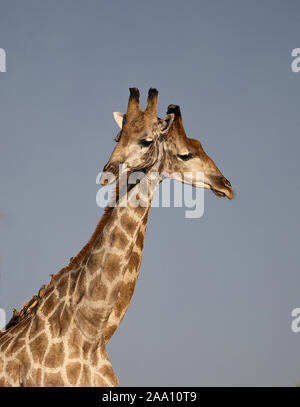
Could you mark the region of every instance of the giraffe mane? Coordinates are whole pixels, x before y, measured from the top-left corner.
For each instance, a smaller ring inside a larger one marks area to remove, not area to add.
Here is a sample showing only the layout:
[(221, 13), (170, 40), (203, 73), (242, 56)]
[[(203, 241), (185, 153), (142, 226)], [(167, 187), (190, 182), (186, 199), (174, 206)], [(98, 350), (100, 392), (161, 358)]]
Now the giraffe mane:
[(111, 216), (114, 208), (114, 204), (119, 200), (119, 183), (117, 183), (114, 193), (113, 201), (105, 207), (104, 212), (93, 233), (89, 240), (82, 248), (77, 255), (71, 258), (69, 264), (61, 269), (57, 274), (51, 275), (51, 279), (47, 287), (44, 285), (41, 287), (37, 295), (35, 295), (28, 301), (23, 304), (20, 310), (13, 309), (13, 315), (9, 321), (5, 326), (4, 331), (0, 332), (0, 336), (4, 333), (9, 329), (17, 325), (27, 317), (33, 314), (33, 311), (36, 310), (41, 300), (44, 296), (48, 288), (54, 283), (63, 275), (75, 269), (85, 257), (93, 246), (98, 238), (101, 234), (104, 228)]

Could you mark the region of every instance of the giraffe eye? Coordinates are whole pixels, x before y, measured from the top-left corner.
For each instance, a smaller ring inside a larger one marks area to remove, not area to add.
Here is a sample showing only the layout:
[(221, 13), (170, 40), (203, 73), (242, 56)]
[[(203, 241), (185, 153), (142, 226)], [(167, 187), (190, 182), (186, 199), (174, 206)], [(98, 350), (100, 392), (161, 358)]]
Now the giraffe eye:
[(140, 141), (140, 144), (144, 147), (148, 147), (152, 144), (153, 140), (151, 139), (144, 139)]
[(193, 155), (190, 153), (186, 153), (188, 154), (178, 154), (178, 156), (181, 160), (186, 161), (187, 161), (193, 158)]

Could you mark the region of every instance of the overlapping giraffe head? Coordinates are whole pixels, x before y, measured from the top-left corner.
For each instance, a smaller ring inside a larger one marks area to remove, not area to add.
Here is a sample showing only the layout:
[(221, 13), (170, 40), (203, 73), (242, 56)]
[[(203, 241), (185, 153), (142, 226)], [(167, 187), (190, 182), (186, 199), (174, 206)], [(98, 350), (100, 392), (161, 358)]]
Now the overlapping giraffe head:
[(166, 154), (163, 163), (163, 169), (166, 173), (166, 176), (197, 187), (201, 187), (212, 190), (215, 195), (232, 199), (234, 195), (234, 191), (230, 183), (223, 175), (215, 163), (207, 154), (204, 150), (199, 140), (188, 138), (184, 129), (180, 107), (177, 105), (169, 105), (167, 113), (174, 114), (174, 121), (164, 142), (164, 147)]

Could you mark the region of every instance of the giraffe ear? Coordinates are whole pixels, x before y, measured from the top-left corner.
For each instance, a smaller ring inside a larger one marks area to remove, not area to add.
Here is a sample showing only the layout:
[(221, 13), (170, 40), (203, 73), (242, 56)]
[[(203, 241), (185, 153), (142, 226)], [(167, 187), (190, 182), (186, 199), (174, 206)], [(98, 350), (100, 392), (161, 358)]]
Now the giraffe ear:
[(113, 115), (116, 122), (118, 126), (122, 129), (122, 126), (123, 128), (125, 122), (126, 116), (124, 113), (118, 112), (113, 112)]
[(174, 120), (175, 116), (173, 113), (167, 115), (161, 119), (159, 119), (159, 127), (161, 135), (167, 135)]

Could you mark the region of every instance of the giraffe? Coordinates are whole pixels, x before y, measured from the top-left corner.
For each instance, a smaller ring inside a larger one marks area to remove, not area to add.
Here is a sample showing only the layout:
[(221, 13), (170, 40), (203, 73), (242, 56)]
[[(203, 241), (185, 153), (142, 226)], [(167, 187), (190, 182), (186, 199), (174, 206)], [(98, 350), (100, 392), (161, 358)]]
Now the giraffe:
[[(192, 139), (187, 139), (186, 135), (185, 135), (181, 119), (180, 110), (178, 106), (169, 106), (168, 113), (170, 115), (172, 115), (172, 111), (176, 119), (174, 125), (172, 126), (173, 132), (173, 136), (169, 138), (170, 142), (166, 144), (166, 149), (168, 152), (168, 146), (170, 146), (169, 156), (169, 160), (165, 160), (167, 164), (165, 168), (172, 171), (172, 164), (174, 169), (180, 169), (180, 165), (176, 168), (174, 163), (175, 163), (177, 159), (177, 164), (187, 161), (187, 158), (185, 157), (187, 148), (193, 149), (193, 146), (188, 147), (188, 140)], [(204, 162), (211, 160), (205, 155), (204, 150), (202, 157), (200, 157), (201, 147), (200, 143), (194, 140), (194, 144), (199, 144), (196, 149), (194, 145), (194, 150), (195, 160), (190, 159), (192, 163), (194, 161), (198, 162), (198, 165), (194, 165), (195, 170), (200, 170), (199, 164)], [(130, 296), (128, 296), (128, 292), (126, 293), (127, 288), (131, 285), (132, 287), (132, 283), (126, 284), (125, 277), (122, 285), (123, 289), (125, 286), (125, 290), (121, 291), (120, 289), (118, 300), (121, 298), (121, 306), (125, 298), (125, 304), (130, 302)], [(134, 250), (131, 255), (124, 275), (128, 274), (128, 270), (132, 267), (136, 269), (137, 259), (137, 255)], [(143, 235), (141, 232), (145, 227), (149, 211), (150, 206), (148, 206), (145, 217), (144, 222), (140, 225), (140, 229), (137, 235), (139, 237), (136, 241), (136, 246), (139, 246), (139, 240), (141, 243), (141, 235), (142, 237), (142, 245), (143, 243)], [(102, 226), (103, 226), (111, 214), (111, 210), (108, 210), (106, 214), (106, 219), (104, 217), (96, 229), (91, 241), (98, 236), (101, 231)], [(28, 311), (35, 308), (36, 304), (38, 301), (39, 297), (43, 296), (45, 291), (44, 286), (38, 296), (33, 298), (27, 307)], [(62, 324), (64, 314), (59, 312), (59, 315), (55, 318), (57, 325)], [(143, 140), (139, 140), (143, 142), (143, 147), (149, 148), (150, 144), (153, 143), (148, 136), (148, 142), (144, 143), (145, 136), (144, 134)], [(225, 187), (225, 194), (231, 199), (233, 193), (230, 189)], [(77, 263), (81, 256), (77, 256), (77, 258), (73, 258), (71, 265), (77, 264)], [(215, 168), (214, 172), (215, 176), (219, 174), (221, 178), (221, 173)], [(150, 154), (145, 153), (146, 161), (149, 160)], [(11, 333), (13, 337), (15, 333), (12, 327)], [(116, 303), (116, 307), (120, 309), (120, 304), (118, 305), (118, 301)], [(174, 146), (177, 146), (177, 155), (175, 150), (174, 152)], [(106, 168), (111, 166), (111, 162), (107, 164)], [(53, 280), (56, 281), (57, 277), (58, 276), (54, 276)], [(129, 289), (129, 294), (130, 292), (132, 296), (133, 291)], [(122, 142), (125, 137), (123, 131)], [(62, 385), (60, 381), (55, 385)], [(122, 123), (126, 122), (125, 121), (123, 116)], [(224, 185), (218, 188), (224, 189)], [(33, 385), (29, 382), (25, 385)], [(184, 170), (184, 166), (181, 169), (182, 173)], [(118, 142), (120, 139), (120, 134), (118, 137)], [(84, 254), (84, 250), (79, 254)], [(111, 332), (111, 328), (110, 330), (108, 326), (108, 331)], [(214, 164), (209, 166), (213, 168)], [(187, 167), (185, 163), (185, 168), (190, 169)], [(0, 347), (1, 345), (1, 337), (0, 339)], [(59, 277), (60, 275), (63, 273), (59, 273)], [(0, 366), (0, 372), (1, 370), (1, 364)], [(13, 322), (11, 325), (14, 326)], [(71, 383), (75, 386), (76, 384)], [(134, 165), (132, 169), (134, 170)], [(138, 272), (139, 267), (137, 267)], [(17, 325), (21, 326), (22, 324)], [(1, 377), (0, 382), (1, 384)], [(152, 151), (153, 154), (153, 148)], [(188, 154), (191, 155), (191, 153)]]
[[(179, 181), (188, 183), (196, 187), (201, 187), (212, 190), (215, 195), (232, 199), (234, 194), (233, 188), (230, 183), (222, 174), (212, 159), (207, 155), (199, 141), (187, 137), (183, 124), (180, 106), (172, 104), (168, 106), (167, 114), (174, 114), (174, 120), (164, 141), (165, 156), (162, 163), (161, 170), (165, 177), (169, 177)], [(150, 208), (149, 208), (144, 222), (141, 226), (132, 252), (131, 259), (125, 272), (123, 281), (117, 299), (107, 322), (104, 332), (104, 338), (106, 344), (109, 341), (120, 324), (130, 304), (135, 288), (139, 273), (142, 258), (146, 229)], [(119, 112), (114, 112), (114, 116), (118, 126), (122, 129), (127, 116)], [(195, 175), (198, 171), (204, 174), (204, 184), (200, 184)], [(114, 162), (115, 167), (122, 163), (122, 158)], [(104, 168), (105, 169), (110, 166), (110, 161), (115, 160), (115, 156), (113, 156)], [(120, 132), (115, 139), (119, 144), (120, 138)], [(185, 174), (193, 174), (195, 176), (189, 179)], [(123, 151), (125, 147), (117, 145)]]
[[(10, 327), (0, 334), (0, 386), (115, 386), (119, 383), (110, 362), (103, 337), (104, 329), (118, 294), (140, 227), (145, 221), (148, 209), (147, 202), (151, 201), (157, 181), (149, 183), (149, 174), (159, 172), (163, 153), (163, 138), (168, 132), (174, 118), (172, 113), (159, 120), (156, 115), (158, 94), (156, 89), (149, 89), (147, 106), (144, 112), (139, 108), (139, 90), (131, 87), (126, 116), (126, 122), (123, 127), (121, 139), (130, 146), (132, 140), (138, 141), (142, 147), (138, 159), (128, 156), (131, 172), (141, 168), (145, 173), (144, 181), (148, 188), (142, 188), (141, 183), (129, 190), (119, 182), (116, 192), (117, 200), (115, 205), (107, 209), (90, 241), (72, 261), (68, 267), (53, 277), (48, 287), (43, 287), (41, 292), (28, 308), (29, 312), (16, 324), (11, 323)], [(146, 204), (137, 207), (133, 204), (137, 194)], [(117, 171), (111, 162), (109, 166), (110, 171)], [(146, 141), (151, 138), (151, 148)]]

